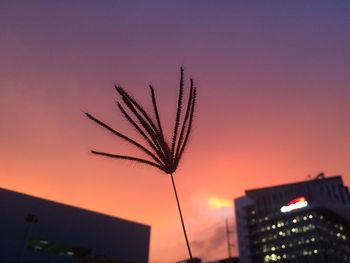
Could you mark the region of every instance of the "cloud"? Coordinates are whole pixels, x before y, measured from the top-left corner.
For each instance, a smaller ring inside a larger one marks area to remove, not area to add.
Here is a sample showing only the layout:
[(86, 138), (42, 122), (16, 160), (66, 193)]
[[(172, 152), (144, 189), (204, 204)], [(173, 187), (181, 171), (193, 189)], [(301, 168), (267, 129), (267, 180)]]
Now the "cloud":
[[(227, 245), (226, 226), (224, 221), (219, 223), (213, 224), (210, 228), (205, 230), (213, 234), (207, 236), (206, 238), (202, 238), (191, 242), (191, 246), (193, 250), (195, 255), (199, 257), (203, 260), (210, 260), (214, 259), (218, 257), (217, 255), (222, 255), (222, 258), (227, 257)], [(230, 239), (232, 244), (233, 238), (233, 233), (231, 232), (231, 237)], [(231, 231), (233, 227), (231, 222), (230, 227)]]
[(208, 244), (211, 248), (212, 249), (216, 249), (227, 242), (226, 229), (226, 227), (224, 226), (219, 226), (215, 231), (213, 235), (210, 238)]
[(204, 241), (195, 241), (197, 240), (190, 242), (190, 245), (192, 249), (197, 250), (201, 250), (204, 246), (205, 248), (206, 242)]

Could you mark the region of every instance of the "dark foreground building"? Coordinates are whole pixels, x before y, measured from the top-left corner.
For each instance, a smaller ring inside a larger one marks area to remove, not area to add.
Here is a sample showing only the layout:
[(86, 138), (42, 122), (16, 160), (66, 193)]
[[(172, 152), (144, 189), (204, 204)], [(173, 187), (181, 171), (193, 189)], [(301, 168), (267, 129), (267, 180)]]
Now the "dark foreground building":
[(217, 260), (211, 261), (206, 263), (238, 263), (240, 262), (238, 257), (230, 257), (232, 258), (228, 258)]
[(105, 263), (148, 262), (149, 250), (150, 227), (145, 225), (62, 204), (11, 191), (0, 188), (0, 262), (10, 263)]
[[(208, 263), (239, 263), (239, 258), (235, 257), (230, 257), (232, 258), (228, 258), (216, 260), (207, 262)], [(184, 260), (176, 262), (179, 263), (200, 263), (202, 262), (200, 258), (195, 257), (195, 258), (192, 259), (192, 261), (189, 259)]]
[(245, 191), (246, 195), (235, 200), (238, 239), (240, 258), (240, 262), (247, 263), (274, 262), (317, 263), (341, 263), (350, 262), (350, 197), (348, 188), (344, 186), (341, 177), (337, 176), (325, 178), (322, 173), (313, 180), (290, 184)]
[(191, 259), (187, 259), (176, 262), (177, 263), (200, 263), (202, 262), (200, 258), (196, 257), (193, 257), (191, 261)]

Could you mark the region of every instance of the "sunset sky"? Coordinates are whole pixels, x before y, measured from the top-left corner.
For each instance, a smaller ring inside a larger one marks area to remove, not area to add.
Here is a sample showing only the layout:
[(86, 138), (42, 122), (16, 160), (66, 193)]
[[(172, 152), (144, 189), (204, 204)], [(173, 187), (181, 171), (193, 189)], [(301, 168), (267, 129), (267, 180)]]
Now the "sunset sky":
[[(174, 121), (179, 80), (180, 65), (185, 69), (186, 85), (192, 76), (197, 87), (198, 99), (192, 135), (175, 178), (194, 255), (207, 260), (227, 257), (225, 234), (225, 219), (229, 217), (232, 228), (234, 223), (234, 208), (226, 204), (249, 189), (304, 180), (323, 171), (328, 175), (342, 175), (346, 185), (350, 185), (350, 1), (206, 1), (202, 0), (150, 1), (21, 1), (1, 0), (0, 6), (0, 187), (17, 191), (151, 225), (150, 263), (168, 263), (188, 257), (170, 177), (151, 167), (92, 155), (90, 149), (108, 151), (113, 153), (138, 155), (139, 151), (99, 127), (83, 115), (86, 110), (109, 123), (116, 129), (138, 139), (135, 132), (118, 110), (115, 103), (118, 98), (113, 86), (119, 84), (151, 110), (148, 85), (152, 84), (156, 90), (162, 119), (170, 133)], [(224, 207), (216, 207), (221, 200)], [(232, 252), (237, 256), (237, 245)]]

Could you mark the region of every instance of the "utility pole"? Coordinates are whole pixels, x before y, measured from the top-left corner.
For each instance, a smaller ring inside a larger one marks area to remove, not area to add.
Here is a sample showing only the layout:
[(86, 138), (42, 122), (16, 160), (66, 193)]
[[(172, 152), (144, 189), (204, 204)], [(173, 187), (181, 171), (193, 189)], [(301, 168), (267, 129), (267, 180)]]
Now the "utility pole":
[(231, 251), (231, 247), (232, 247), (235, 245), (231, 243), (230, 238), (230, 233), (234, 232), (229, 229), (228, 219), (226, 219), (226, 230), (227, 242), (228, 254), (229, 262), (232, 263), (233, 263), (232, 258)]

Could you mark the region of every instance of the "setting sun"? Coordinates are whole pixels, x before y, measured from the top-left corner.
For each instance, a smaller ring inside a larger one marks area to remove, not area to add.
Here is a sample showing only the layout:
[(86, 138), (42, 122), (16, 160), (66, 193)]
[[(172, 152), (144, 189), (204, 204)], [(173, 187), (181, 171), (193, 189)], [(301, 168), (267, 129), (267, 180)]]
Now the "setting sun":
[(221, 199), (216, 197), (210, 197), (208, 201), (209, 207), (213, 209), (227, 207), (231, 207), (232, 205), (232, 201), (230, 200)]

